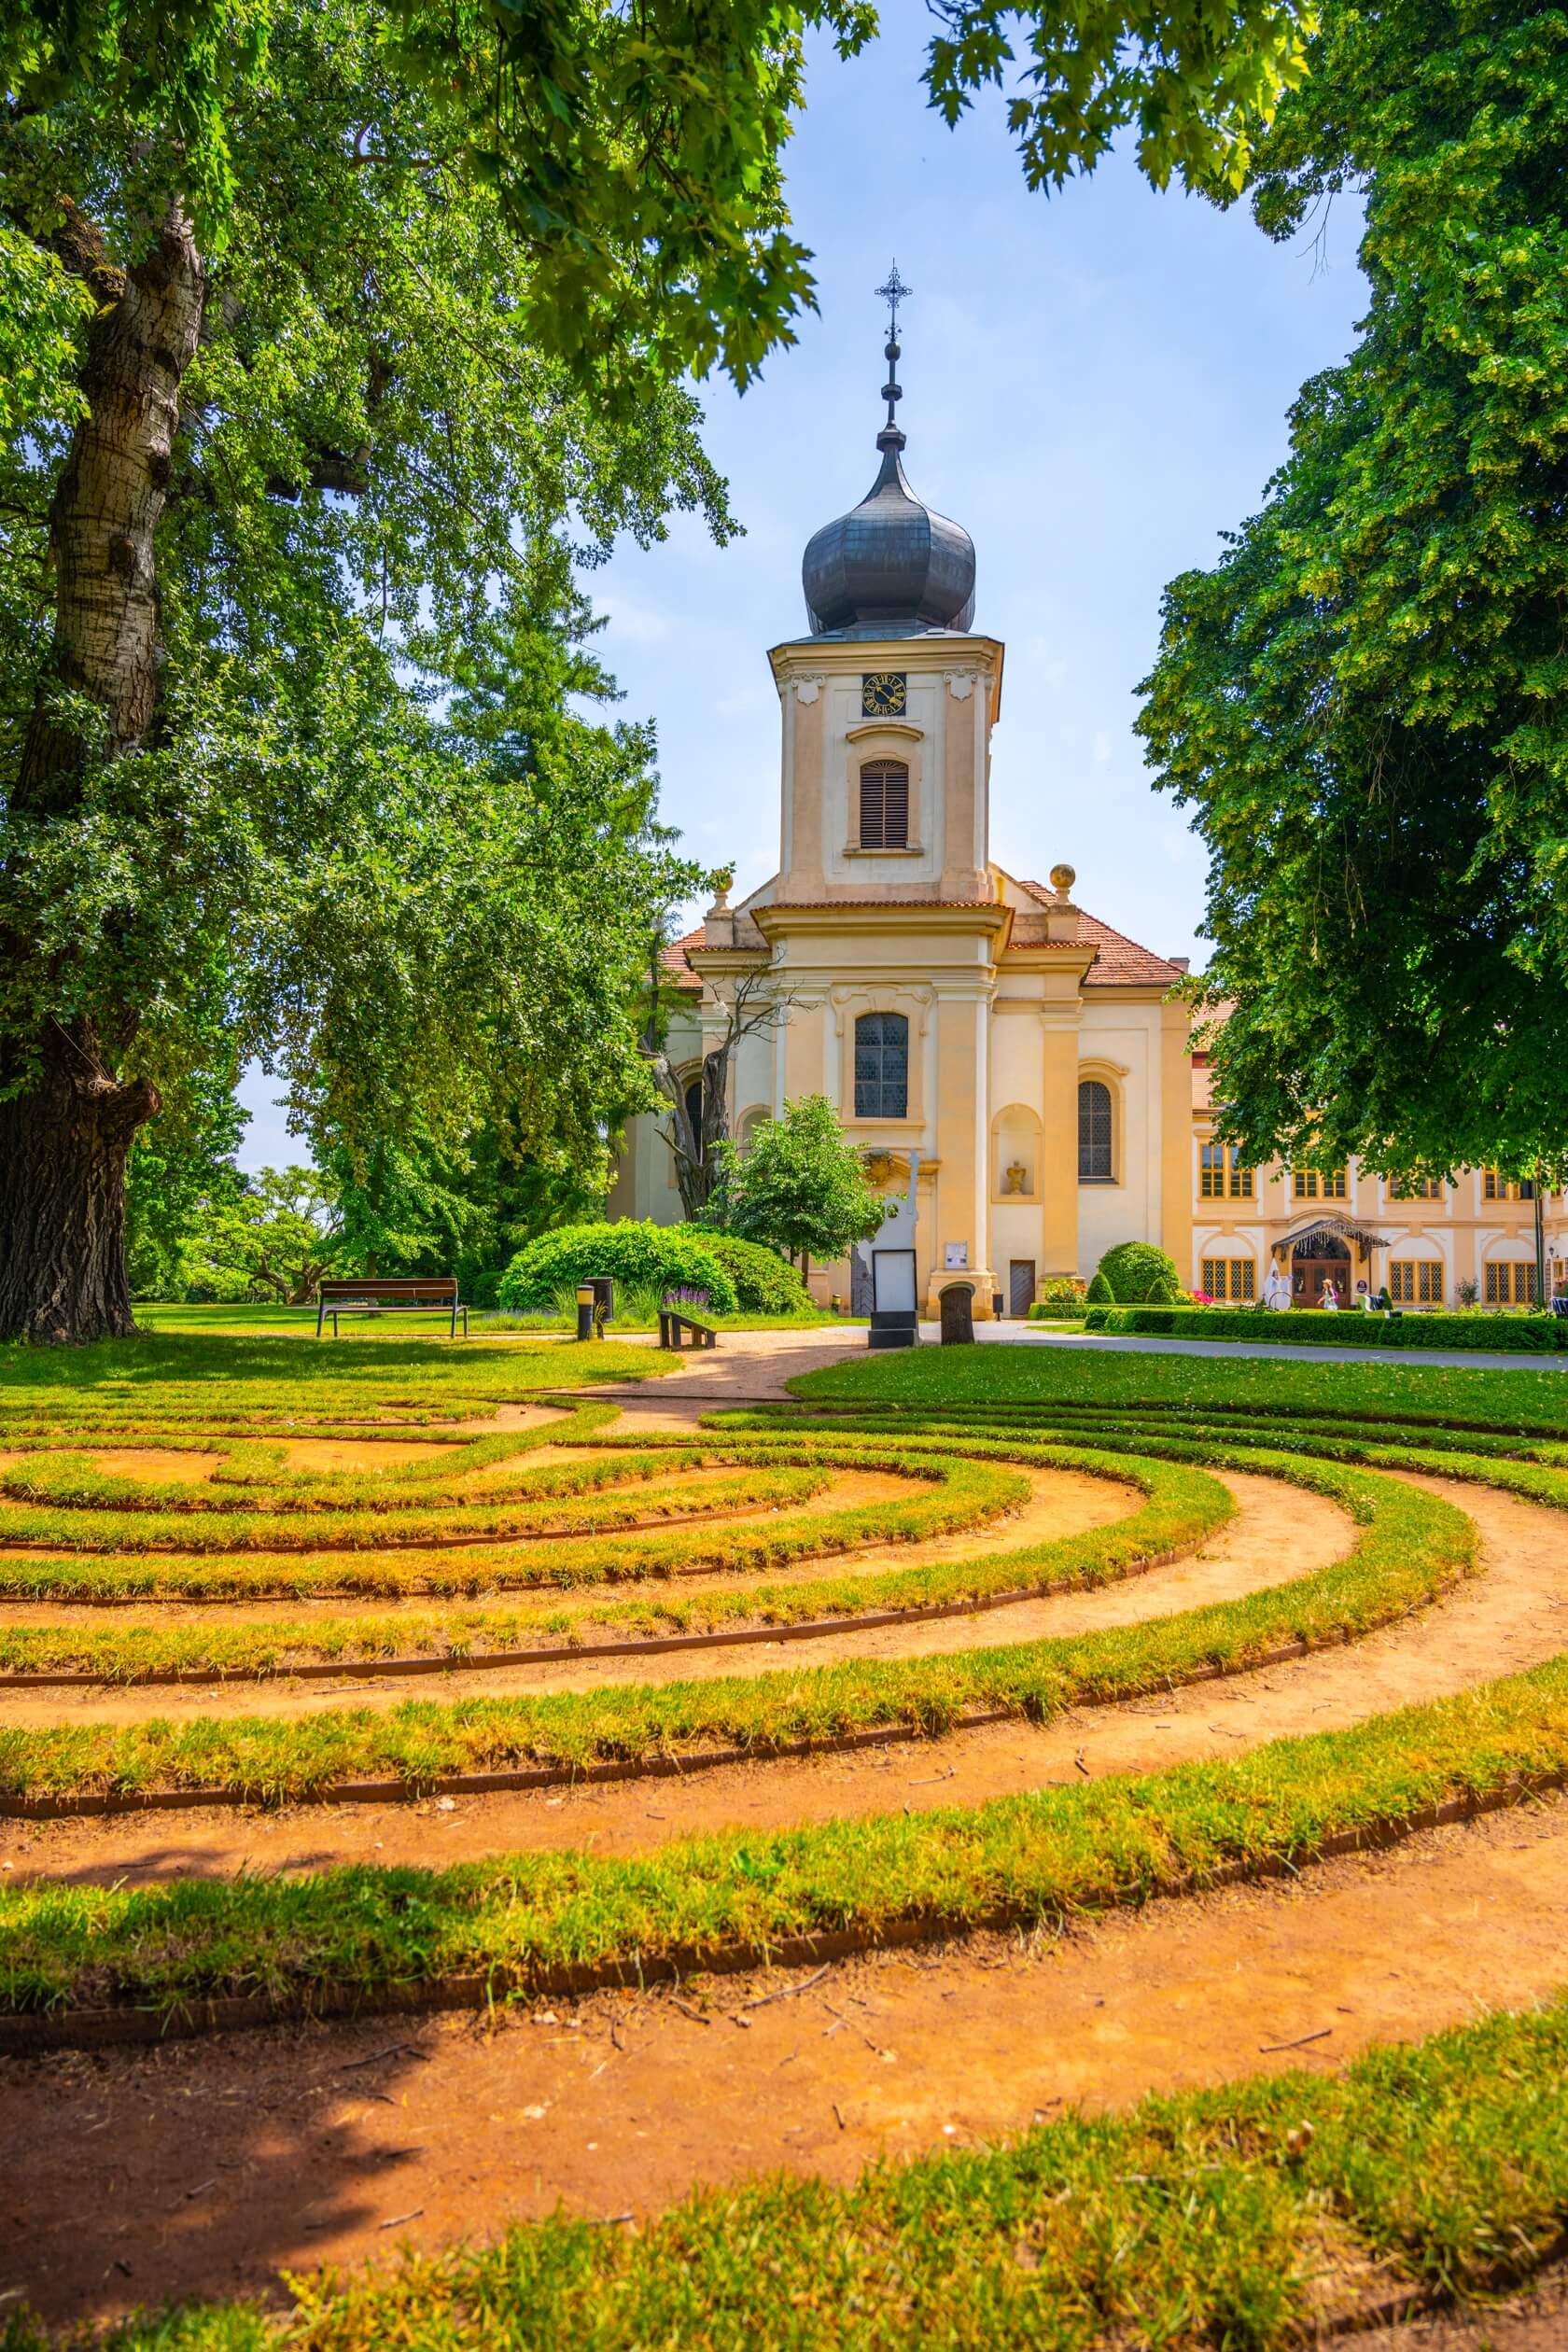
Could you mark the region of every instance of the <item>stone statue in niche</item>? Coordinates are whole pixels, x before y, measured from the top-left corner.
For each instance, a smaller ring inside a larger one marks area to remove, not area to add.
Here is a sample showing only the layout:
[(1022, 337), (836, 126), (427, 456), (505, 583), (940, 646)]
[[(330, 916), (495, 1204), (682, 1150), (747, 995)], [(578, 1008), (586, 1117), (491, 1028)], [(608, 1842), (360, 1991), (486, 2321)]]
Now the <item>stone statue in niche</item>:
[(1028, 1169), (1021, 1161), (1015, 1160), (1009, 1165), (1004, 1173), (1002, 1191), (1005, 1196), (1028, 1196), (1031, 1189)]

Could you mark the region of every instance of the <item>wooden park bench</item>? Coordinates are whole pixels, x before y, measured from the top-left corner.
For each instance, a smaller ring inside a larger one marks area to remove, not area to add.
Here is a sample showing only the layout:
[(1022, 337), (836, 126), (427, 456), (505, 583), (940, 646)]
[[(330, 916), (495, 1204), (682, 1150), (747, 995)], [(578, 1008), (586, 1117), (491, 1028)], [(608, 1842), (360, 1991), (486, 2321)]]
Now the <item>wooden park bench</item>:
[(716, 1347), (718, 1335), (715, 1327), (697, 1319), (683, 1307), (665, 1302), (661, 1304), (659, 1314), (659, 1343), (661, 1348), (678, 1351), (683, 1348), (712, 1349)]
[(375, 1315), (412, 1312), (443, 1311), (450, 1314), (450, 1337), (455, 1337), (460, 1315), (465, 1337), (468, 1334), (468, 1308), (459, 1299), (459, 1284), (455, 1275), (435, 1277), (397, 1279), (361, 1278), (323, 1280), (318, 1286), (318, 1337), (329, 1316), (336, 1337), (340, 1314)]

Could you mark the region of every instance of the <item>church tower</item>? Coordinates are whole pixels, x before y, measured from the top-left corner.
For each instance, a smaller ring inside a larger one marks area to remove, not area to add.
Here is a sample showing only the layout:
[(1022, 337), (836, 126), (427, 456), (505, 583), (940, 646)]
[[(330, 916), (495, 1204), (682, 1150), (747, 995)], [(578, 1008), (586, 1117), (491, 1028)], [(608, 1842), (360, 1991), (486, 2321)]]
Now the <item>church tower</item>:
[[(969, 1283), (976, 1315), (1020, 1315), (1052, 1279), (1090, 1271), (1114, 1241), (1158, 1239), (1183, 1269), (1192, 1257), (1191, 1085), (1187, 1015), (1171, 995), (1180, 970), (1099, 921), (1075, 903), (1072, 867), (1054, 865), (1048, 885), (1009, 876), (989, 855), (990, 750), (1001, 703), (1003, 646), (974, 628), (976, 558), (968, 532), (918, 499), (903, 471), (897, 308), (906, 293), (895, 269), (879, 295), (889, 306), (877, 472), (861, 503), (813, 533), (803, 559), (806, 628), (769, 652), (781, 714), (781, 840), (779, 871), (734, 907), (722, 891), (696, 929), (669, 948), (665, 972), (689, 1006), (669, 1045), (681, 1083), (700, 1091), (726, 1060), (726, 1123), (743, 1150), (759, 1123), (808, 1095), (825, 1096), (881, 1190), (906, 1197), (913, 1168), (918, 1295), (933, 1314), (946, 1283)], [(634, 1123), (615, 1207), (678, 1215), (666, 1146), (642, 1119)], [(867, 1271), (858, 1253), (847, 1265), (814, 1269), (817, 1291), (863, 1305)], [(729, 1050), (740, 1001), (765, 1009)]]
[(976, 567), (974, 546), (964, 528), (924, 505), (911, 490), (902, 462), (907, 438), (897, 423), (897, 303), (907, 294), (895, 269), (880, 293), (889, 308), (886, 421), (875, 439), (881, 465), (861, 502), (816, 532), (805, 550), (802, 576), (810, 637), (776, 647), (770, 657), (783, 709), (779, 898), (796, 902), (939, 899), (955, 903), (990, 897), (987, 803), (990, 734), (1000, 707), (1002, 647), (973, 632)]

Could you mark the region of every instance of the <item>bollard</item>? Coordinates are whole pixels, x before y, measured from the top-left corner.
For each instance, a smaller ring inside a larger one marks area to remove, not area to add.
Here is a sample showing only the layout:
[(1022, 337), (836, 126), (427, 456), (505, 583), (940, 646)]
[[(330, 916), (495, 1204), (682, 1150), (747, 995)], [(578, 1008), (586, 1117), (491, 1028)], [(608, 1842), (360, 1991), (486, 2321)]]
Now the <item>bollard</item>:
[(595, 1292), (594, 1283), (590, 1281), (577, 1285), (576, 1292), (577, 1312), (577, 1340), (589, 1341), (595, 1336)]

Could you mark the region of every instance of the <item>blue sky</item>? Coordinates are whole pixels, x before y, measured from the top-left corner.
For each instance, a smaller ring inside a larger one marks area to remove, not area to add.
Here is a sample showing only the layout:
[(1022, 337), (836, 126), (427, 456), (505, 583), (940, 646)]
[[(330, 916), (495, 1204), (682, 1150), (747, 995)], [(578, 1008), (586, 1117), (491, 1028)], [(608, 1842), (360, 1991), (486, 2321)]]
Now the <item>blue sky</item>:
[[(1153, 790), (1130, 725), (1156, 644), (1160, 589), (1178, 571), (1214, 561), (1221, 533), (1253, 511), (1286, 448), (1287, 410), (1303, 380), (1345, 355), (1363, 302), (1353, 207), (1337, 205), (1317, 243), (1272, 245), (1239, 207), (1226, 215), (1174, 190), (1156, 196), (1124, 155), (1049, 198), (1029, 194), (994, 100), (950, 133), (926, 105), (918, 77), (931, 18), (912, 0), (889, 0), (884, 38), (847, 65), (819, 49), (787, 168), (796, 231), (815, 252), (820, 307), (743, 399), (722, 383), (704, 387), (707, 446), (747, 535), (720, 551), (693, 518), (677, 517), (662, 545), (622, 549), (588, 583), (609, 623), (598, 644), (624, 693), (623, 711), (658, 725), (663, 814), (705, 862), (735, 862), (743, 891), (774, 871), (777, 853), (778, 711), (764, 652), (805, 628), (799, 559), (811, 530), (861, 498), (875, 475), (884, 314), (873, 296), (893, 257), (915, 291), (901, 323), (906, 472), (917, 494), (966, 525), (978, 548), (977, 627), (1006, 641), (1006, 672), (993, 767), (992, 853), (1014, 873), (1041, 876), (1064, 858), (1077, 868), (1080, 903), (1156, 950), (1201, 960), (1202, 853), (1177, 810)], [(242, 1090), (253, 1116), (239, 1155), (246, 1168), (300, 1156), (258, 1071)]]

